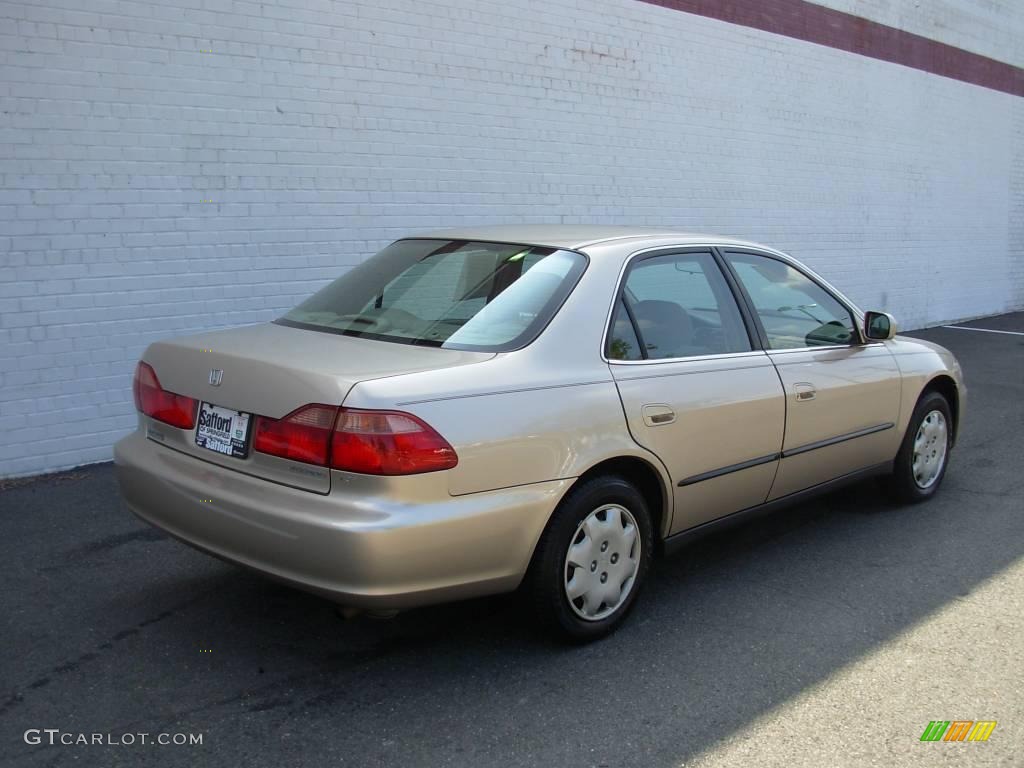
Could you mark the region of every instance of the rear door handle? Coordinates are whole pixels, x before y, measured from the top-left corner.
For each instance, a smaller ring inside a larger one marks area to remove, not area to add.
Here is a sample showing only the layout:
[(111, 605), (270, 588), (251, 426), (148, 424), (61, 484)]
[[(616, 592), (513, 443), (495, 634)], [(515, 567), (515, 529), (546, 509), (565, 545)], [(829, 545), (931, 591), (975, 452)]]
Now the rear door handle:
[(794, 384), (795, 395), (795, 399), (799, 402), (814, 400), (816, 397), (816, 389), (811, 383), (802, 382)]
[(673, 423), (676, 419), (676, 415), (672, 408), (666, 404), (649, 404), (642, 407), (643, 422), (649, 426), (660, 426)]

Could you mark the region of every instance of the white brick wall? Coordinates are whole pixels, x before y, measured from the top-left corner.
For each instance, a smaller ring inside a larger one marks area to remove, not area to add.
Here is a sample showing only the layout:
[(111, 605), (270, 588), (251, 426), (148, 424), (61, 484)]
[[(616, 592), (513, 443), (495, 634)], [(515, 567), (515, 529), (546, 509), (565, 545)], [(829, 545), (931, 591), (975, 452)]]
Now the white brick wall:
[[(583, 221), (674, 225), (749, 237), (793, 251), (868, 306), (889, 309), (911, 327), (1024, 306), (1024, 111), (1019, 98), (862, 57), (629, 0), (496, 2), (491, 0), (262, 0), (4, 0), (0, 13), (0, 476), (26, 474), (109, 459), (111, 442), (134, 426), (129, 383), (134, 362), (149, 340), (183, 332), (270, 319), (391, 239), (424, 228), (470, 223)], [(1003, 2), (997, 15), (966, 0), (941, 4), (957, 8), (974, 51), (1009, 59), (1024, 30), (1024, 10)]]

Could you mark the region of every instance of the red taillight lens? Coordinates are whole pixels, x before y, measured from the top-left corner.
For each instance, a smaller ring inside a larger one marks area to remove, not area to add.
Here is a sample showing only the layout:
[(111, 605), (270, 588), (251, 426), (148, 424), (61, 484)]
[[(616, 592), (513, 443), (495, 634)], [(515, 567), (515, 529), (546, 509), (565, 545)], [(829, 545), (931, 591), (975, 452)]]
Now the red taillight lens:
[(432, 428), (417, 417), (403, 412), (363, 410), (342, 408), (339, 414), (331, 446), (331, 466), (337, 469), (360, 473), (382, 475), (405, 475), (449, 469), (457, 465), (458, 459), (453, 447)]
[(318, 404), (305, 405), (279, 420), (257, 416), (253, 446), (256, 451), (310, 464), (325, 465), (341, 470), (374, 475), (402, 475), (438, 471), (456, 466), (458, 459), (453, 447), (425, 422), (410, 414), (400, 412), (350, 409)]
[(162, 388), (154, 370), (150, 365), (140, 361), (137, 365), (133, 382), (133, 393), (137, 410), (154, 419), (182, 429), (192, 429), (195, 424), (198, 401), (192, 398), (167, 391)]
[(279, 420), (259, 416), (256, 420), (253, 446), (256, 451), (311, 464), (326, 465), (328, 461), (331, 433), (338, 411), (336, 406), (313, 404), (301, 407)]

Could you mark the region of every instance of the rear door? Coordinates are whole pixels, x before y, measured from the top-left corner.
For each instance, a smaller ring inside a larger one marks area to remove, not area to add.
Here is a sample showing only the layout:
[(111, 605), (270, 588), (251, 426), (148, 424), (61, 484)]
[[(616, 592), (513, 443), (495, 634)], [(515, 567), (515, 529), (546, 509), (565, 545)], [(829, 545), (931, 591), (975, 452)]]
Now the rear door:
[(900, 375), (894, 358), (882, 342), (863, 343), (853, 313), (847, 304), (811, 276), (778, 257), (752, 252), (726, 251), (724, 257), (748, 296), (767, 352), (777, 368), (786, 393), (787, 414), (781, 464), (769, 498), (774, 499), (894, 458), (900, 438), (895, 427), (899, 415)]
[(679, 248), (640, 253), (632, 257), (623, 278), (606, 341), (606, 355), (622, 401), (630, 431), (636, 440), (660, 457), (673, 480), (675, 511), (670, 534), (764, 502), (773, 483), (783, 439), (785, 401), (778, 375), (767, 354), (754, 348), (752, 333), (738, 307), (735, 292), (711, 248)]

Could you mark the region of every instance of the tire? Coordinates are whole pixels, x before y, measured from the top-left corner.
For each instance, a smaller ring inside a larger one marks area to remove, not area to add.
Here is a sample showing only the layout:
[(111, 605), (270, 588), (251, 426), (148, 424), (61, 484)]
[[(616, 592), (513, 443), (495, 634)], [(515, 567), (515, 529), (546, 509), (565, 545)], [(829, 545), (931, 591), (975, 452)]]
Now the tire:
[(916, 405), (894, 464), (893, 473), (887, 480), (887, 487), (896, 500), (907, 503), (917, 503), (931, 498), (938, 490), (947, 469), (953, 438), (953, 423), (949, 404), (943, 395), (933, 390), (923, 394)]
[(538, 620), (558, 637), (577, 642), (587, 642), (607, 635), (621, 623), (635, 602), (650, 566), (654, 535), (650, 512), (643, 496), (632, 484), (619, 476), (603, 476), (587, 480), (570, 491), (553, 514), (535, 550), (527, 576), (526, 595)]

